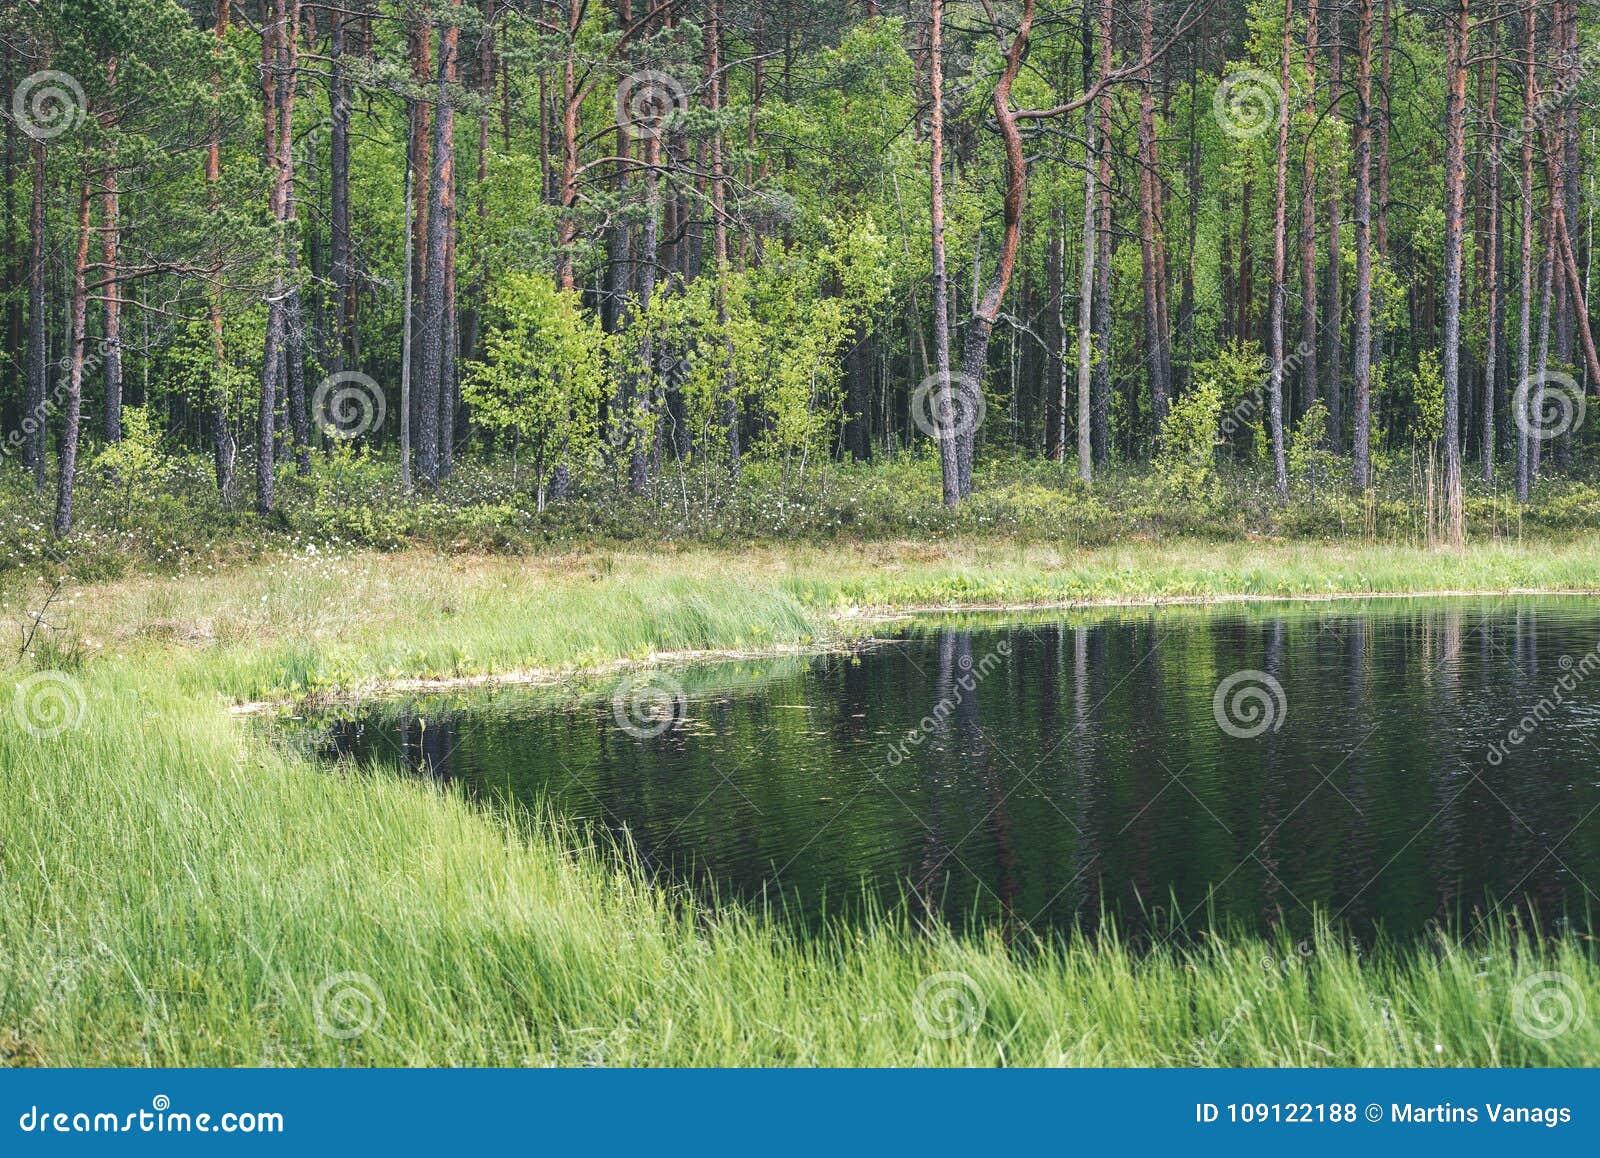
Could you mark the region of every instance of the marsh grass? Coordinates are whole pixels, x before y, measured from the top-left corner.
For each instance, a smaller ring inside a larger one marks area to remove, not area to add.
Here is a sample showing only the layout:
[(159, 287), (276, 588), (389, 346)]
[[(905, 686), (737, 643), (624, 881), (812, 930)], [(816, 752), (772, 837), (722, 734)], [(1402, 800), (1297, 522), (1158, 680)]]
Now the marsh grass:
[[(1186, 547), (1064, 556), (1042, 549), (918, 548), (637, 556), (574, 555), (534, 562), (412, 555), (296, 558), (186, 581), (144, 579), (77, 592), (50, 647), (7, 671), (6, 694), (41, 661), (65, 656), (87, 706), (79, 725), (47, 739), (24, 732), (13, 703), (0, 705), (0, 1059), (15, 1064), (1044, 1064), (1155, 1065), (1582, 1064), (1600, 1057), (1600, 976), (1591, 942), (1575, 933), (1549, 942), (1524, 937), (1509, 916), (1465, 939), (1443, 934), (1423, 946), (1358, 949), (1327, 929), (1304, 946), (1237, 934), (1140, 947), (1109, 937), (1042, 942), (911, 928), (902, 917), (804, 938), (767, 914), (704, 903), (654, 882), (558, 819), (494, 816), (435, 786), (361, 769), (319, 767), (228, 716), (226, 701), (402, 675), (577, 667), (658, 652), (800, 644), (851, 629), (841, 610), (924, 602), (1414, 589), (1439, 586), (1440, 556), (1399, 550)], [(1592, 543), (1529, 552), (1498, 548), (1449, 558), (1449, 587), (1579, 587), (1593, 583)], [(1563, 1033), (1539, 1037), (1561, 1002), (1529, 1004), (1530, 983), (1548, 972), (1575, 1015)]]

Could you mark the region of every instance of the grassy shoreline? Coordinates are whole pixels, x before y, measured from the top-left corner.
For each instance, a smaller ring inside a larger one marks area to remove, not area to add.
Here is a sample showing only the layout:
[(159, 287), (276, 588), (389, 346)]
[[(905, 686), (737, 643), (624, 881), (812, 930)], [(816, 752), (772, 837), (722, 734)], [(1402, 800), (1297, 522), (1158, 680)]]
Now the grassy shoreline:
[(204, 576), (129, 580), (75, 594), (30, 662), (7, 671), (7, 692), (36, 669), (62, 673), (83, 692), (82, 724), (47, 739), (27, 734), (12, 709), (0, 727), (0, 761), (12, 782), (0, 805), (0, 1061), (15, 1064), (1572, 1064), (1600, 1056), (1596, 1018), (1550, 1040), (1520, 1031), (1514, 1009), (1529, 977), (1560, 972), (1600, 1011), (1600, 976), (1590, 943), (1531, 944), (1502, 926), (1471, 942), (1360, 954), (1330, 933), (1303, 947), (1241, 937), (1141, 954), (1115, 943), (1009, 944), (894, 926), (802, 942), (756, 913), (707, 910), (621, 870), (553, 822), (519, 828), (425, 784), (319, 768), (273, 746), (230, 714), (228, 705), (392, 679), (468, 678), (533, 668), (578, 672), (675, 651), (809, 647), (839, 636), (898, 606), (1235, 596), (1356, 595), (1449, 587), (1479, 592), (1592, 590), (1600, 573), (1600, 538), (1485, 548), (1449, 555), (1399, 547), (1166, 544), (1078, 552), (1037, 546), (873, 544), (829, 549), (570, 554), (532, 559), (395, 555), (297, 556)]

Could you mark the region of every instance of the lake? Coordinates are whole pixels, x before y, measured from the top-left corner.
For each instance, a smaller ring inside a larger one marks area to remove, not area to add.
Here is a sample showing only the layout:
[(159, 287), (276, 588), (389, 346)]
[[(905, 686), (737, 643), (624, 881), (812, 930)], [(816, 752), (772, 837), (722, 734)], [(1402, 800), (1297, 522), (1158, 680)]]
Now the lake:
[(1207, 927), (1308, 930), (1317, 911), (1357, 937), (1423, 935), (1436, 923), (1467, 929), (1498, 905), (1547, 930), (1585, 917), (1600, 880), (1600, 612), (1593, 600), (1487, 598), (1147, 609), (1012, 620), (981, 617), (910, 623), (852, 650), (809, 657), (630, 672), (583, 696), (513, 689), (367, 707), (330, 725), (326, 752), (456, 784), (488, 807), (553, 808), (632, 846), (650, 871), (724, 899), (765, 902), (802, 927), (828, 912), (850, 921), (872, 907), (1007, 930), (1099, 930), (1108, 916), (1133, 937), (1188, 935)]

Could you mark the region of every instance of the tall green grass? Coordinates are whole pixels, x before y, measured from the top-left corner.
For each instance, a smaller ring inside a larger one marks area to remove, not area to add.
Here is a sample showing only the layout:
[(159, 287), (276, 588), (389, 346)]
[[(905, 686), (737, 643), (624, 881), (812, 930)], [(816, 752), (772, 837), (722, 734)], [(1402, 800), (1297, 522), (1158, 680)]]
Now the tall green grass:
[[(901, 920), (802, 940), (762, 913), (708, 908), (650, 883), (553, 821), (523, 828), (420, 782), (313, 766), (227, 716), (225, 700), (387, 676), (588, 665), (656, 651), (794, 644), (830, 631), (838, 607), (962, 590), (958, 577), (981, 568), (1047, 586), (1056, 570), (1045, 556), (810, 554), (652, 558), (573, 557), (530, 565), (414, 557), (287, 561), (197, 581), (142, 581), (85, 593), (41, 657), (80, 685), (87, 709), (79, 725), (47, 739), (25, 733), (9, 701), (0, 710), (0, 1060), (18, 1064), (1444, 1064), (1577, 1064), (1600, 1058), (1600, 976), (1588, 941), (1533, 942), (1503, 920), (1471, 940), (1360, 952), (1328, 931), (1304, 947), (1237, 935), (1139, 951), (1116, 940), (1025, 943), (913, 930)], [(1092, 590), (1144, 592), (1231, 582), (1251, 566), (1248, 555), (1196, 548), (1144, 581), (1125, 577), (1138, 553), (1107, 554)], [(1451, 569), (1503, 585), (1550, 585), (1582, 574), (1583, 555), (1572, 547), (1543, 556), (1467, 556)], [(1354, 557), (1378, 588), (1440, 570), (1438, 559), (1372, 555)], [(1319, 563), (1313, 553), (1255, 556), (1259, 587), (1309, 582)], [(1592, 1011), (1552, 1037), (1565, 1003)], [(29, 672), (15, 666), (0, 692)]]

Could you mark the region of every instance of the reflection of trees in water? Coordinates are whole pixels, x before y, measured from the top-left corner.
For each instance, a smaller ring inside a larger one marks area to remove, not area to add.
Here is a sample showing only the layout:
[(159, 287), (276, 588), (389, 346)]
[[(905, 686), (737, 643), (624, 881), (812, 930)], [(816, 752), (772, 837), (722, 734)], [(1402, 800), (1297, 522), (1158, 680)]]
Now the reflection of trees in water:
[(1058, 890), (1065, 887), (1075, 924), (1090, 929), (1097, 928), (1103, 918), (1100, 908), (1101, 893), (1092, 869), (1100, 854), (1094, 815), (1099, 794), (1094, 739), (1091, 729), (1096, 705), (1103, 700), (1106, 675), (1104, 627), (1086, 628), (1080, 626), (1073, 631), (1073, 732), (1062, 741), (1052, 738), (1050, 748), (1066, 755), (1065, 763), (1071, 768), (1075, 794), (1075, 819), (1074, 850), (1069, 881), (1049, 884), (1051, 893), (1061, 900)]
[[(951, 913), (944, 897), (964, 901), (970, 896), (981, 908), (997, 900), (1006, 929), (1012, 928), (1019, 889), (1019, 857), (1014, 843), (1005, 779), (998, 774), (980, 716), (980, 691), (984, 678), (969, 631), (941, 631), (937, 640), (938, 668), (928, 717), (935, 722), (931, 742), (924, 745), (917, 766), (925, 786), (923, 798), (930, 806), (921, 817), (925, 832), (916, 866), (911, 875), (913, 890), (926, 917), (942, 911), (945, 916), (965, 917), (965, 912)], [(982, 829), (994, 843), (994, 880), (988, 880), (968, 838)], [(973, 798), (977, 813), (960, 807), (962, 800)], [(969, 890), (965, 878), (970, 871), (977, 876)], [(974, 798), (968, 787), (975, 785), (982, 789)]]
[[(1561, 844), (1596, 799), (1576, 723), (1600, 717), (1600, 676), (1503, 760), (1489, 768), (1486, 747), (1554, 687), (1560, 656), (1588, 654), (1595, 617), (1571, 622), (1522, 607), (1484, 618), (1444, 606), (1392, 616), (1349, 615), (1325, 621), (1273, 613), (1219, 614), (1198, 624), (1155, 615), (1009, 631), (1010, 656), (985, 670), (1000, 634), (947, 629), (860, 657), (818, 659), (783, 685), (769, 682), (694, 699), (685, 727), (642, 740), (616, 728), (609, 704), (479, 710), (432, 702), (334, 727), (334, 747), (501, 800), (550, 801), (580, 822), (632, 837), (655, 870), (719, 882), (722, 895), (759, 896), (782, 867), (787, 900), (803, 912), (852, 906), (863, 876), (883, 895), (905, 894), (920, 915), (960, 921), (974, 913), (1096, 930), (1108, 905), (1137, 934), (1146, 905), (1162, 923), (1171, 896), (1204, 923), (1207, 886), (1217, 886), (1216, 914), (1297, 927), (1308, 922), (1298, 902), (1340, 909), (1356, 933), (1381, 914), (1400, 932), (1475, 909), (1491, 890), (1531, 895), (1547, 921), (1582, 892), (1572, 877), (1595, 877), (1600, 818)], [(1284, 729), (1243, 741), (1223, 734), (1212, 717), (1212, 692), (1222, 676), (1256, 667), (1282, 683), (1290, 706)], [(927, 716), (927, 736), (892, 765), (884, 749)]]
[[(1134, 651), (1128, 660), (1133, 678), (1127, 682), (1132, 691), (1130, 709), (1135, 728), (1127, 751), (1133, 806), (1136, 811), (1155, 799), (1167, 788), (1171, 775), (1163, 765), (1162, 757), (1171, 755), (1161, 730), (1161, 694), (1163, 689), (1161, 639), (1153, 612), (1128, 635)], [(1154, 806), (1122, 835), (1130, 839), (1126, 895), (1141, 906), (1165, 907), (1168, 898), (1166, 874), (1160, 870), (1164, 852), (1161, 828), (1152, 822), (1157, 814)], [(1162, 795), (1162, 811), (1171, 806)]]
[(1472, 814), (1488, 802), (1477, 799), (1480, 795), (1469, 782), (1481, 757), (1481, 746), (1473, 735), (1463, 735), (1456, 725), (1460, 718), (1460, 691), (1462, 627), (1459, 607), (1426, 616), (1430, 649), (1425, 657), (1432, 680), (1426, 706), (1436, 747), (1428, 776), (1431, 823), (1428, 840), (1422, 843), (1428, 874), (1433, 882), (1435, 898), (1434, 919), (1447, 925), (1453, 922), (1460, 898), (1463, 840)]
[[(1296, 793), (1297, 801), (1311, 788), (1304, 781), (1309, 768), (1300, 761), (1281, 759), (1280, 732), (1276, 726), (1269, 726), (1257, 741), (1262, 745), (1264, 774), (1262, 778), (1262, 832), (1254, 857), (1262, 868), (1258, 916), (1264, 928), (1272, 928), (1281, 920), (1285, 908), (1297, 904), (1292, 895), (1287, 895), (1280, 875), (1283, 870), (1279, 850), (1279, 840), (1286, 817), (1284, 813), (1286, 790)], [(1266, 628), (1262, 645), (1264, 657), (1262, 670), (1282, 687), (1284, 681), (1286, 630), (1282, 617), (1275, 617)], [(1234, 856), (1246, 855), (1250, 845), (1236, 843)], [(1300, 783), (1290, 790), (1287, 781), (1293, 775)], [(1277, 712), (1275, 705), (1267, 711)]]
[[(1343, 812), (1342, 839), (1338, 842), (1334, 865), (1332, 896), (1335, 910), (1359, 897), (1379, 870), (1375, 822), (1379, 800), (1373, 769), (1373, 745), (1385, 743), (1382, 734), (1369, 736), (1383, 707), (1377, 703), (1373, 693), (1369, 653), (1372, 645), (1366, 617), (1357, 615), (1339, 620), (1333, 630), (1319, 635), (1336, 657), (1342, 651), (1345, 705), (1344, 726), (1338, 730), (1349, 753), (1338, 766), (1321, 768), (1347, 800), (1333, 802)], [(1334, 788), (1324, 787), (1320, 791), (1334, 793)]]

